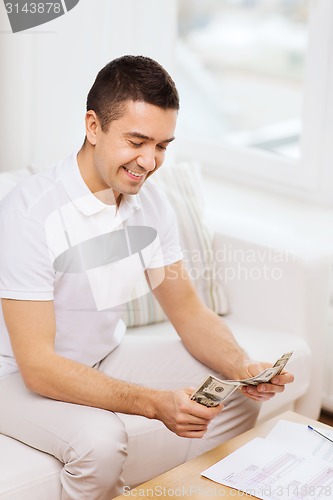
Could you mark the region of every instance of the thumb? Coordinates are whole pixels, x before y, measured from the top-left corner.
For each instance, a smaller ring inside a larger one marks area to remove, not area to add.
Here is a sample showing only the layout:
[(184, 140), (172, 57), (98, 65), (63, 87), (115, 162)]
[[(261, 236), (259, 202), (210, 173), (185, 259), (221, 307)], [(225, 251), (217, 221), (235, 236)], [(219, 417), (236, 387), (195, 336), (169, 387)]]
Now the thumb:
[(253, 362), (255, 363), (250, 363), (252, 364), (248, 366), (248, 373), (249, 373), (251, 377), (257, 375), (263, 371), (263, 367), (261, 363), (257, 362)]
[(193, 394), (196, 389), (195, 387), (188, 387), (184, 389), (184, 392), (189, 396), (191, 396)]

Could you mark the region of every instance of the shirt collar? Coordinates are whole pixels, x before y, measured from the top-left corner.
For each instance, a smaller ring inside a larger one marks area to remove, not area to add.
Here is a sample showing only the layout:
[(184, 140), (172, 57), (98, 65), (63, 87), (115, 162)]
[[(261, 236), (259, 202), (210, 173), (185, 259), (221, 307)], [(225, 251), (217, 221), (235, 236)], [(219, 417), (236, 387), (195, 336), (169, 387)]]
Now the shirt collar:
[[(85, 183), (80, 172), (77, 160), (77, 153), (74, 153), (62, 163), (61, 168), (60, 176), (66, 192), (70, 199), (77, 209), (87, 216), (93, 215), (105, 210), (116, 213), (116, 206), (105, 204), (93, 194)], [(133, 211), (141, 208), (137, 195), (122, 195), (122, 197), (119, 209), (120, 213), (127, 218)]]

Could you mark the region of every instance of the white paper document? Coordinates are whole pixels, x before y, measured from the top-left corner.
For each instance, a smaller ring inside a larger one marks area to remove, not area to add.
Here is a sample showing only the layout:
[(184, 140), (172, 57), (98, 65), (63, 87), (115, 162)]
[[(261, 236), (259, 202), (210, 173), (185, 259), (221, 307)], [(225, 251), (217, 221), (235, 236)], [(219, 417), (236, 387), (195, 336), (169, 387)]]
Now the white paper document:
[[(256, 438), (234, 452), (208, 469), (202, 472), (202, 475), (214, 481), (239, 490), (263, 500), (308, 500), (333, 498), (333, 443), (309, 429), (304, 425), (286, 421), (280, 421), (266, 438)], [(333, 437), (333, 432), (325, 432), (326, 436)]]
[[(320, 436), (314, 432), (308, 429), (306, 425), (301, 424), (284, 420), (280, 420), (275, 426), (266, 438), (267, 439), (275, 442), (286, 448), (297, 450), (297, 452), (305, 457), (314, 457), (322, 459), (333, 464), (333, 443)], [(315, 426), (317, 428), (330, 438), (333, 439), (333, 430), (322, 429), (322, 428)]]

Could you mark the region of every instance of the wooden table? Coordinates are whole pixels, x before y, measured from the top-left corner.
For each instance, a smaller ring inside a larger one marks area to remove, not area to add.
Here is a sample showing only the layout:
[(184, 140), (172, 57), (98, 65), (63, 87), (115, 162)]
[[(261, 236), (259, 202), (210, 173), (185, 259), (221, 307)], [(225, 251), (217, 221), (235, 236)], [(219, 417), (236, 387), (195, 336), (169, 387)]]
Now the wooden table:
[[(313, 420), (290, 411), (288, 411), (268, 421), (258, 425), (253, 429), (238, 436), (226, 442), (212, 450), (148, 481), (130, 491), (126, 488), (123, 495), (116, 497), (116, 500), (128, 498), (152, 499), (169, 498), (191, 498), (191, 500), (206, 500), (209, 498), (231, 498), (240, 497), (244, 498), (244, 493), (219, 484), (201, 476), (201, 472), (228, 455), (255, 437), (265, 437), (273, 427), (277, 421), (283, 419), (306, 424), (311, 423), (314, 425), (319, 423)], [(319, 426), (328, 428), (330, 427), (320, 423)], [(257, 498), (247, 495), (246, 498)]]

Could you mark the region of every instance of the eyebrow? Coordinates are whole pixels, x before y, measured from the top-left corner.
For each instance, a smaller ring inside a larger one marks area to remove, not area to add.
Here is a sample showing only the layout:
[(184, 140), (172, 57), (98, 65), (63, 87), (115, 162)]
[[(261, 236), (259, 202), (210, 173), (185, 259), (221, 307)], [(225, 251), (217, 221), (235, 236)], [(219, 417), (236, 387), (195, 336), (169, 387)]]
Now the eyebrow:
[[(137, 138), (149, 141), (155, 141), (155, 139), (153, 137), (147, 136), (139, 132), (137, 132), (133, 131), (135, 132), (130, 132), (123, 134), (127, 137)], [(160, 141), (158, 142), (160, 143), (169, 143), (173, 141), (174, 141), (175, 137), (173, 137)]]

